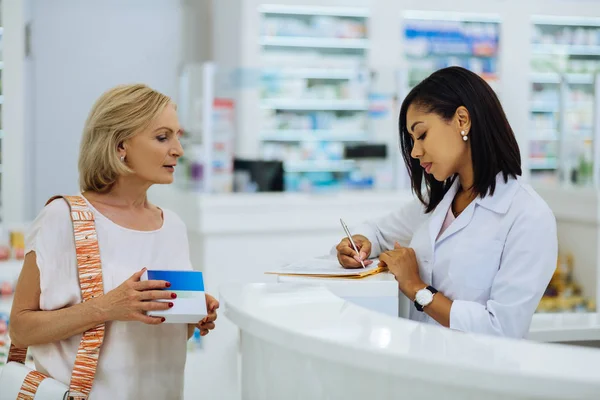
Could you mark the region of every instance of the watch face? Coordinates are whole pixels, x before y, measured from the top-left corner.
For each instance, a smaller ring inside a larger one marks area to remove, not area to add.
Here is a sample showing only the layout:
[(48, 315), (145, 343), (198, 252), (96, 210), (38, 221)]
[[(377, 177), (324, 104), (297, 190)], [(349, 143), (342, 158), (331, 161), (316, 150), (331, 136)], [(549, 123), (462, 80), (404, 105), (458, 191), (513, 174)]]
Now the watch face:
[(433, 295), (429, 290), (425, 289), (422, 289), (417, 292), (415, 300), (422, 306), (429, 304), (432, 300), (433, 299)]

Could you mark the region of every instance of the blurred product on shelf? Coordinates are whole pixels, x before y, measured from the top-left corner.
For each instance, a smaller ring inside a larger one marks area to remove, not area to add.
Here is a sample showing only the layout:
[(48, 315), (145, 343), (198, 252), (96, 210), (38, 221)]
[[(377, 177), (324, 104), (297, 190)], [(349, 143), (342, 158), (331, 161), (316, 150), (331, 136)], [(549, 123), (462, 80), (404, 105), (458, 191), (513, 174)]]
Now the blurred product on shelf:
[(537, 312), (594, 312), (596, 309), (595, 300), (583, 296), (580, 285), (574, 280), (573, 276), (574, 260), (572, 254), (559, 254), (556, 270), (538, 306)]
[(24, 257), (24, 251), (25, 247), (24, 238), (24, 232), (21, 230), (13, 230), (6, 232), (0, 226), (0, 265), (2, 265), (1, 262), (11, 260), (11, 259), (22, 260)]
[(185, 150), (184, 156), (180, 158), (177, 173), (177, 185), (190, 190), (211, 193), (225, 193), (233, 191), (233, 168), (235, 137), (235, 103), (232, 99), (215, 97), (209, 110), (211, 121), (211, 129), (197, 136), (185, 130), (182, 139), (182, 144)]
[(364, 19), (345, 17), (313, 15), (291, 15), (287, 16), (274, 14), (265, 14), (264, 21), (262, 27), (262, 35), (268, 37), (301, 37), (324, 38), (339, 38), (354, 39), (365, 38), (367, 33), (367, 27)]
[(460, 66), (479, 74), (497, 91), (498, 71), (499, 24), (495, 22), (452, 21), (435, 20), (412, 18), (409, 12), (405, 20), (405, 56), (410, 59), (410, 69), (408, 73), (408, 82), (411, 87), (425, 78), (436, 70), (450, 66)]
[(4, 365), (8, 356), (9, 349), (10, 347), (10, 343), (8, 334), (9, 314), (0, 310), (0, 367)]
[(577, 26), (544, 25), (540, 24), (534, 26), (533, 43), (540, 44), (582, 46), (596, 46), (600, 45), (600, 28), (591, 26), (589, 27)]
[[(331, 135), (339, 135), (340, 140), (348, 137), (348, 133), (357, 132), (366, 132), (367, 128), (367, 117), (363, 112), (362, 114), (339, 111), (316, 111), (300, 112), (278, 111), (270, 109), (263, 111), (263, 132), (284, 131), (279, 133), (283, 135), (287, 133), (293, 135), (295, 131), (326, 131)], [(300, 137), (299, 141), (304, 140)], [(285, 139), (285, 135), (281, 138)]]
[(0, 246), (0, 261), (5, 261), (11, 258), (11, 250), (9, 246), (1, 245)]
[(10, 231), (10, 245), (13, 250), (13, 257), (21, 261), (24, 257), (24, 250), (25, 246), (24, 237), (24, 233), (20, 231)]

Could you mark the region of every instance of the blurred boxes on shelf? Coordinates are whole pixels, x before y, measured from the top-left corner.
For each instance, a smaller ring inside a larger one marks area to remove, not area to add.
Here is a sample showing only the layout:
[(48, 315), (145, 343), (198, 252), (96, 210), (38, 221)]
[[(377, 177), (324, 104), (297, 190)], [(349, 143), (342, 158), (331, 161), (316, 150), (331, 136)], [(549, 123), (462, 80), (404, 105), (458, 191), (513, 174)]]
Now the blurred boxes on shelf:
[(587, 298), (583, 295), (581, 287), (573, 278), (574, 258), (571, 254), (559, 254), (557, 267), (545, 292), (537, 308), (537, 312), (594, 312), (596, 308), (594, 299)]

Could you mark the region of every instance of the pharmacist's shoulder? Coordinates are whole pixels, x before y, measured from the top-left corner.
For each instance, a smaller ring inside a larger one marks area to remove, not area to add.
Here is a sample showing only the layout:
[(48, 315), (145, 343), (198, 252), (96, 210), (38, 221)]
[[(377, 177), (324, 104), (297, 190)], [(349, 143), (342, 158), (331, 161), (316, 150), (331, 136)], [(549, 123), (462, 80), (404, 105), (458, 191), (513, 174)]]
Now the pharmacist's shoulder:
[(526, 183), (523, 179), (519, 178), (517, 182), (518, 187), (513, 202), (513, 207), (519, 211), (519, 214), (526, 216), (530, 219), (538, 219), (542, 218), (555, 220), (553, 212), (547, 203), (530, 184)]

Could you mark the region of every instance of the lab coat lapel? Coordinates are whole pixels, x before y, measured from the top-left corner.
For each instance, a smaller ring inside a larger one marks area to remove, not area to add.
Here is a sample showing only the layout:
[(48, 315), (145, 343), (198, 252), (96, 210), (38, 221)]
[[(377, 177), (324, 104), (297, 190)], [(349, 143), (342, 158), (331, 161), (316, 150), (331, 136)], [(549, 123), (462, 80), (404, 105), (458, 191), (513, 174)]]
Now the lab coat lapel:
[(450, 236), (458, 232), (467, 226), (471, 221), (473, 217), (475, 208), (477, 204), (474, 199), (465, 209), (450, 225), (438, 239), (438, 244)]
[(422, 277), (426, 283), (431, 284), (433, 280), (433, 267), (435, 264), (435, 248), (438, 243), (436, 240), (444, 221), (449, 208), (458, 190), (459, 181), (458, 176), (449, 190), (433, 212), (429, 224), (429, 236), (431, 248), (431, 259), (424, 272), (425, 276)]
[(434, 211), (430, 219), (429, 226), (429, 234), (432, 254), (435, 254), (436, 239), (439, 233), (445, 219), (446, 214), (456, 193), (458, 189), (459, 182), (458, 178), (457, 178), (442, 200), (438, 205)]

